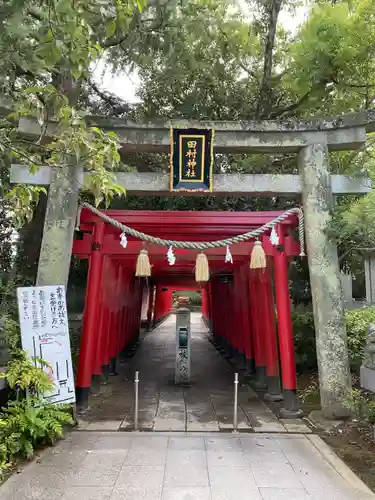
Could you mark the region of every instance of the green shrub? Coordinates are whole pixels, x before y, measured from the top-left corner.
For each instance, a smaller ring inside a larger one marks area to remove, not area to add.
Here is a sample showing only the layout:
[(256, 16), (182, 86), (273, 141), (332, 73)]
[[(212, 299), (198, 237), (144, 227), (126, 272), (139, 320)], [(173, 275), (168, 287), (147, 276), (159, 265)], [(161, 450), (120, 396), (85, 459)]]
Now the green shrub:
[(200, 306), (202, 305), (202, 301), (200, 293), (195, 295), (191, 296), (189, 300), (189, 304), (193, 305), (194, 306)]
[[(316, 369), (317, 365), (316, 356), (315, 331), (314, 324), (313, 312), (308, 310), (299, 310), (292, 313), (293, 328), (294, 334), (296, 358), (296, 363), (299, 370), (307, 370)], [(348, 310), (345, 314), (347, 329), (349, 355), (352, 366), (358, 366), (363, 358), (363, 349), (366, 341), (368, 326), (370, 323), (375, 322), (375, 307), (364, 307), (364, 308)]]
[(53, 383), (43, 369), (47, 364), (41, 359), (30, 360), (20, 347), (19, 328), (16, 322), (7, 317), (4, 320), (11, 357), (11, 361), (8, 363), (7, 372), (1, 377), (7, 380), (13, 398), (7, 404), (0, 412), (0, 477), (11, 465), (18, 458), (31, 458), (37, 445), (51, 444), (62, 434), (65, 425), (74, 424), (70, 412), (72, 408), (68, 405), (54, 405), (43, 402), (42, 394), (53, 390)]
[(369, 323), (375, 323), (375, 307), (365, 307), (363, 308), (350, 310), (346, 312), (346, 317), (348, 341), (348, 345), (350, 360), (353, 365), (359, 365), (363, 358), (363, 351), (366, 341)]
[(367, 421), (371, 425), (375, 425), (375, 401), (371, 400), (369, 395), (360, 389), (352, 389), (346, 396), (344, 400), (344, 406), (350, 410), (357, 419)]
[(294, 338), (296, 361), (297, 368), (299, 371), (303, 371), (316, 369), (317, 366), (316, 355), (315, 334), (313, 313), (307, 309), (302, 311), (293, 311), (292, 316)]
[(58, 405), (44, 404), (38, 399), (26, 399), (19, 401), (11, 401), (0, 415), (0, 462), (9, 463), (18, 457), (28, 459), (32, 457), (37, 446), (43, 444), (53, 444), (57, 438), (63, 435), (64, 425), (72, 424), (72, 419), (68, 412), (70, 407), (67, 405)]

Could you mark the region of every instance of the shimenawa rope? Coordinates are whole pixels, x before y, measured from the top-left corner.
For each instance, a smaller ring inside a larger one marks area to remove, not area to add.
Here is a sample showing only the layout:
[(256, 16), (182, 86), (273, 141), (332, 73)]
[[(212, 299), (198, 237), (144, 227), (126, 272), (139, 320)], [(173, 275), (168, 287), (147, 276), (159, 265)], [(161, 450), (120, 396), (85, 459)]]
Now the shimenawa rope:
[(253, 238), (257, 238), (294, 214), (298, 214), (299, 222), (300, 256), (305, 256), (304, 221), (303, 209), (299, 208), (293, 208), (286, 211), (282, 214), (271, 221), (256, 229), (240, 235), (225, 239), (209, 242), (188, 242), (173, 240), (167, 240), (145, 234), (127, 226), (108, 216), (100, 210), (86, 202), (81, 202), (81, 207), (86, 208), (98, 216), (106, 222), (116, 227), (123, 232), (143, 241), (150, 243), (168, 247), (197, 250), (203, 250), (213, 248), (219, 248), (238, 243), (245, 242)]

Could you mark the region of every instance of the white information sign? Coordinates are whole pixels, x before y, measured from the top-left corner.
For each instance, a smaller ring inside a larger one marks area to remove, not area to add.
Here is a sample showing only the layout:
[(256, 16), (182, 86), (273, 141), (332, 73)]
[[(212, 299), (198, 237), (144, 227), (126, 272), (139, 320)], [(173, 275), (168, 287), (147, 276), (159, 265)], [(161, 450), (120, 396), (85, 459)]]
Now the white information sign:
[(17, 289), (22, 346), (31, 358), (38, 357), (48, 363), (49, 368), (44, 368), (49, 374), (54, 383), (54, 392), (44, 395), (44, 399), (52, 403), (71, 403), (75, 402), (74, 378), (71, 355), (68, 321), (65, 294), (65, 286), (26, 287)]

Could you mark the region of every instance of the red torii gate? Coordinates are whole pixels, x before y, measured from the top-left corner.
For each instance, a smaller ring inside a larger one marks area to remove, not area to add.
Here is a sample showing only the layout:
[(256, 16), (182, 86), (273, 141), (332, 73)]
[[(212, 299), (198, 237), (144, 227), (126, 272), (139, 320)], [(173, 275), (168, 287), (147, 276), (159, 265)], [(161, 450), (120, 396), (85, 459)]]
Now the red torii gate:
[[(288, 280), (288, 259), (300, 254), (300, 246), (292, 234), (298, 223), (298, 217), (291, 215), (277, 226), (279, 245), (274, 247), (267, 233), (260, 238), (269, 262), (265, 271), (248, 269), (253, 242), (230, 245), (234, 264), (224, 263), (226, 248), (209, 249), (205, 251), (209, 260), (211, 280), (202, 290), (202, 315), (213, 331), (216, 341), (235, 355), (242, 356), (251, 370), (255, 365), (257, 387), (269, 390), (265, 397), (280, 401), (279, 363), (279, 350), (284, 401), (283, 416), (294, 416), (299, 412), (296, 391), (296, 375)], [(89, 259), (89, 266), (82, 336), (77, 378), (77, 400), (81, 407), (86, 407), (93, 376), (105, 373), (121, 351), (137, 340), (140, 327), (143, 291), (147, 285), (145, 280), (136, 279), (134, 274), (136, 260), (143, 243), (129, 236), (126, 248), (120, 246), (120, 231), (88, 210), (83, 208), (80, 219), (82, 238), (74, 241), (73, 252), (77, 257)], [(161, 212), (108, 210), (105, 214), (137, 230), (157, 237), (182, 241), (215, 241), (248, 232), (278, 217), (283, 212)], [(169, 266), (166, 256), (167, 248), (148, 243), (147, 247), (152, 267), (152, 276), (149, 285), (147, 321), (157, 323), (172, 311), (172, 291), (177, 288), (198, 288), (192, 279), (197, 251), (173, 249), (177, 259), (175, 265)], [(279, 346), (277, 341), (272, 283), (272, 269), (275, 288)], [(229, 275), (233, 275), (232, 279), (224, 279)]]

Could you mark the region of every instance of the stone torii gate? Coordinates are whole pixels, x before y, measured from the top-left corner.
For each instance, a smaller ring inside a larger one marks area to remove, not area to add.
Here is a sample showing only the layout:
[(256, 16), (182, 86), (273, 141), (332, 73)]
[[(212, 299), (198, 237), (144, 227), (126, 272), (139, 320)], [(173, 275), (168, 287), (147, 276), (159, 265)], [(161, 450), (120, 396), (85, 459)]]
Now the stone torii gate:
[[(170, 147), (170, 126), (215, 130), (215, 152), (245, 153), (298, 153), (299, 175), (213, 175), (213, 194), (251, 196), (257, 195), (276, 196), (291, 194), (302, 194), (306, 231), (306, 241), (313, 301), (322, 409), (332, 414), (341, 408), (340, 401), (351, 385), (341, 285), (337, 249), (326, 233), (334, 196), (349, 194), (363, 194), (371, 191), (371, 184), (368, 178), (353, 178), (331, 175), (329, 164), (329, 151), (359, 149), (366, 141), (366, 133), (375, 131), (375, 113), (368, 112), (333, 118), (293, 121), (203, 122), (169, 121), (139, 124), (127, 120), (91, 117), (90, 122), (106, 131), (113, 131), (117, 133), (124, 151), (153, 152), (168, 152)], [(88, 174), (73, 165), (56, 168), (43, 167), (35, 176), (31, 176), (25, 167), (14, 164), (11, 175), (12, 182), (50, 185), (37, 280), (38, 285), (67, 284), (78, 203), (79, 188), (83, 176)], [(168, 194), (168, 174), (143, 173), (120, 173), (118, 177), (118, 183), (124, 185), (128, 192), (135, 194)], [(40, 137), (41, 129), (37, 122), (28, 118), (22, 118), (19, 123), (19, 132), (31, 136)], [(53, 136), (56, 131), (56, 124), (50, 122), (47, 126), (46, 136)]]

